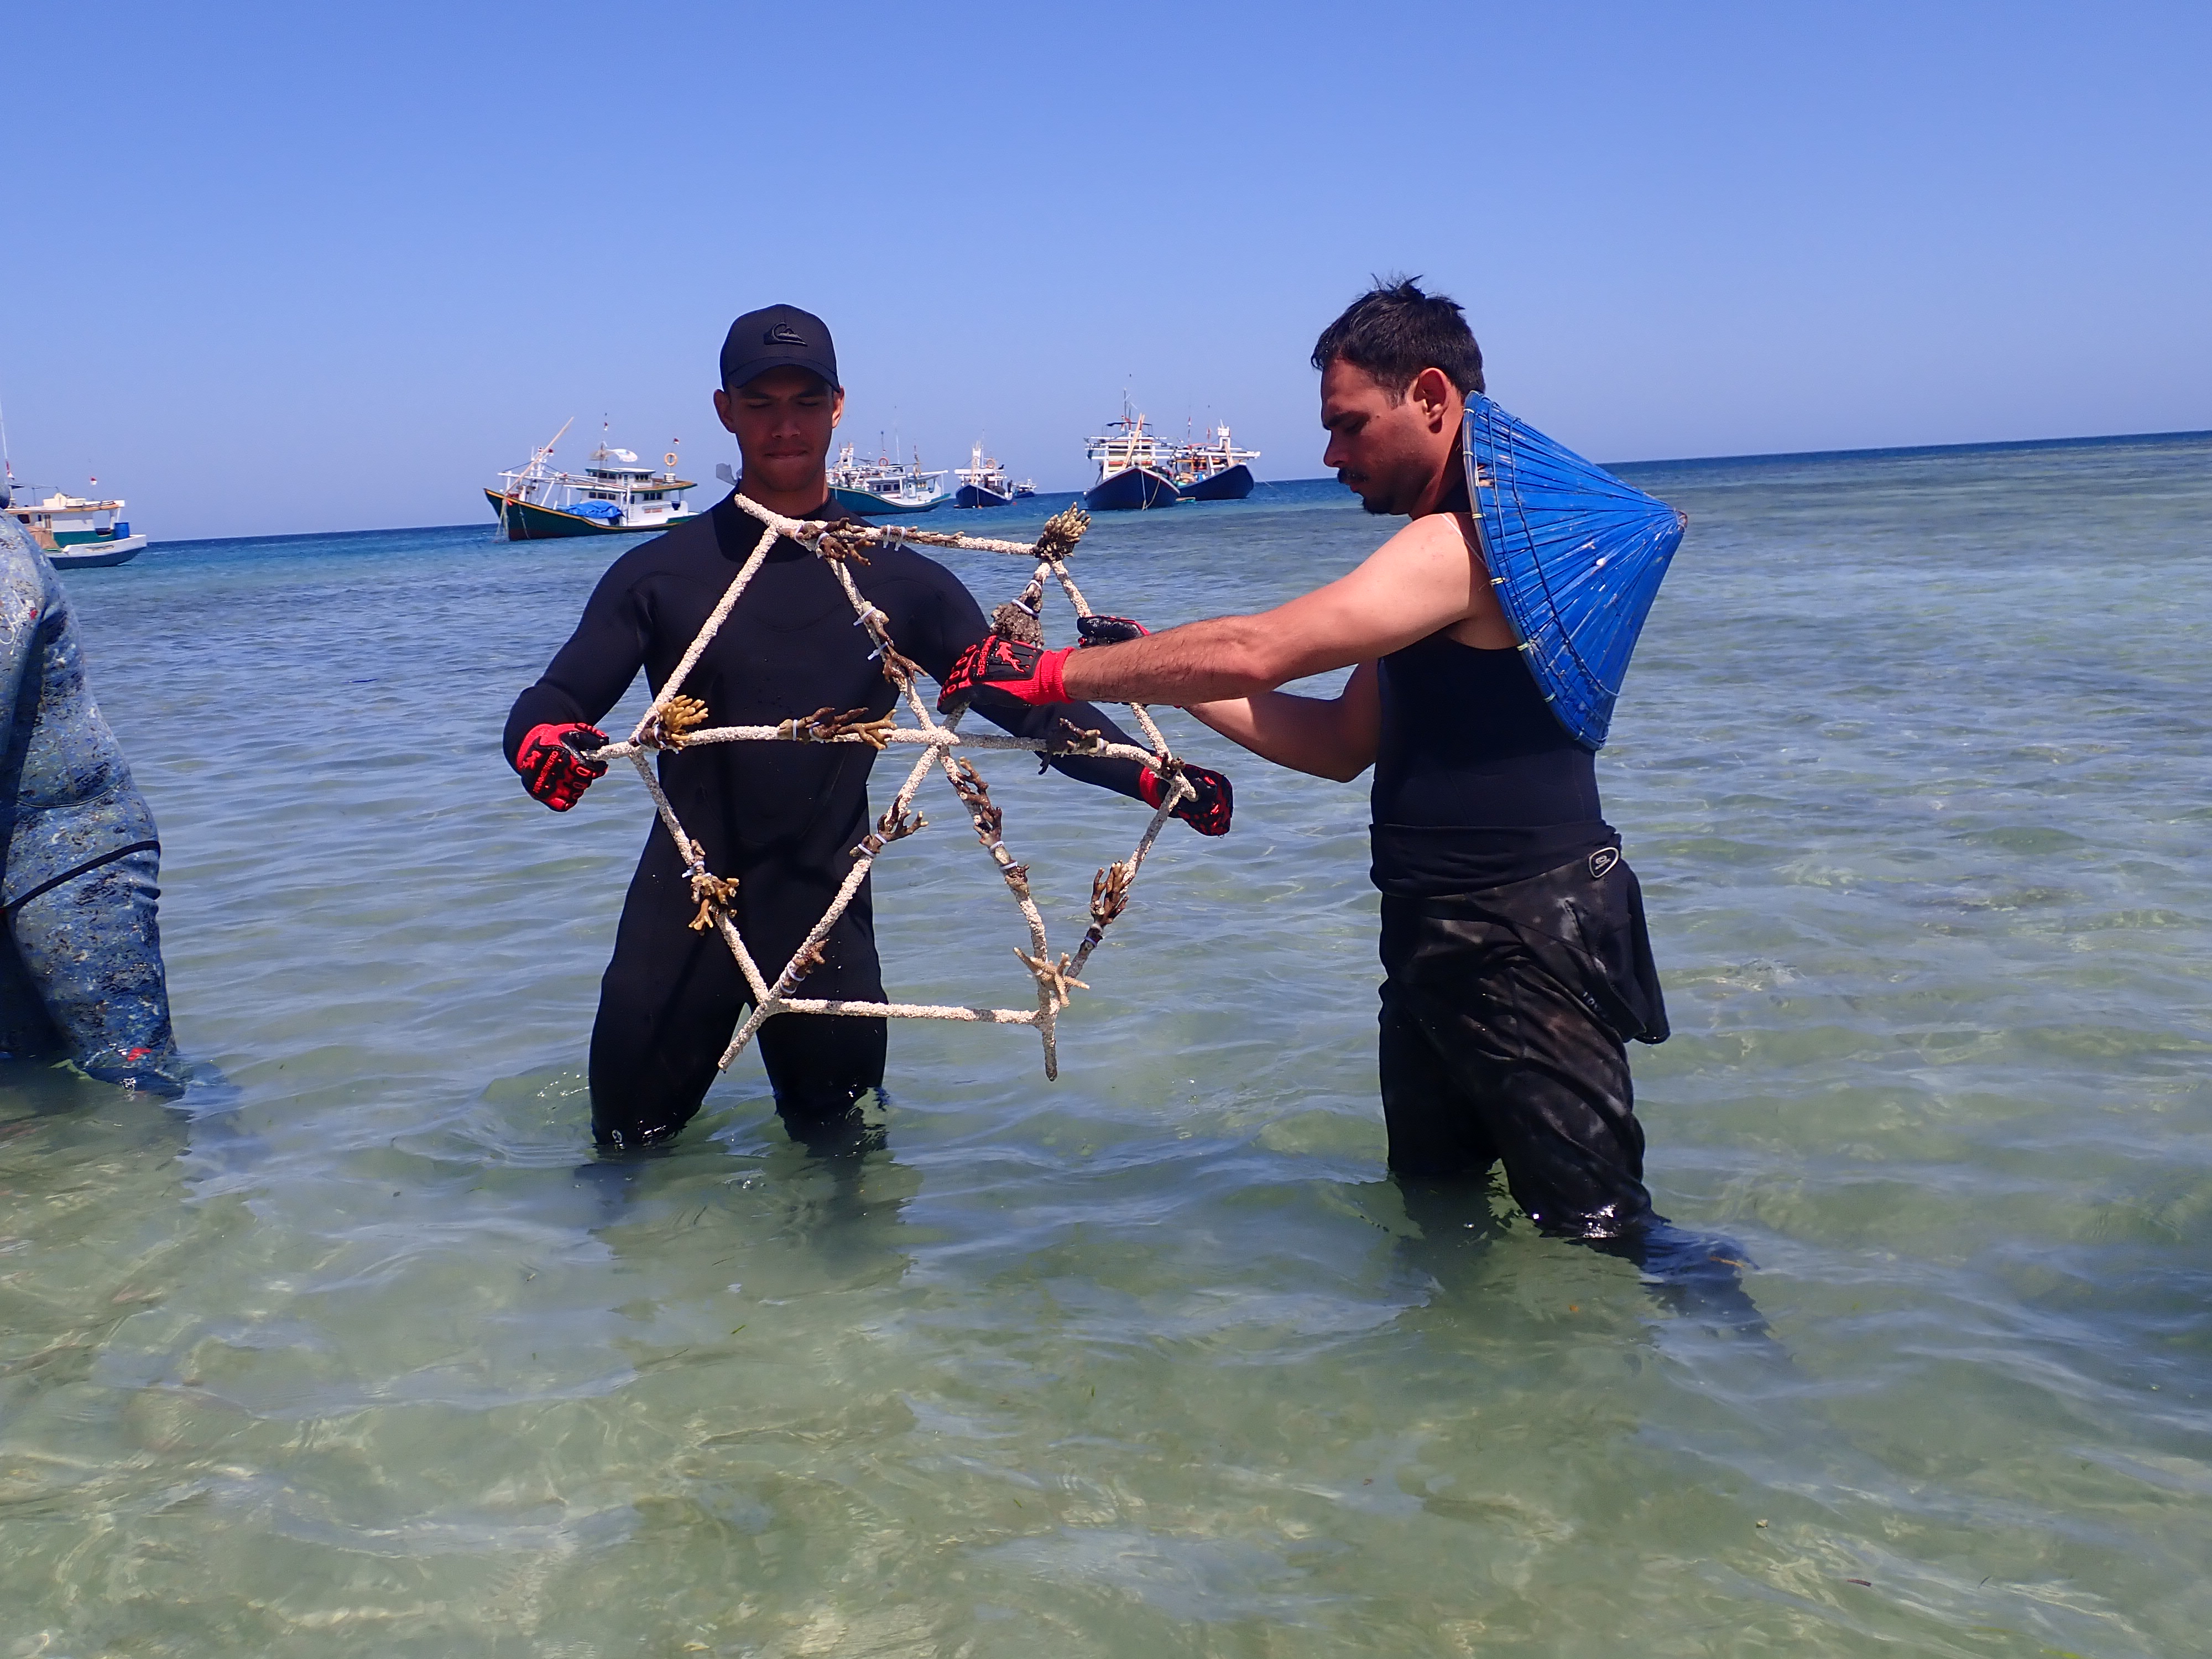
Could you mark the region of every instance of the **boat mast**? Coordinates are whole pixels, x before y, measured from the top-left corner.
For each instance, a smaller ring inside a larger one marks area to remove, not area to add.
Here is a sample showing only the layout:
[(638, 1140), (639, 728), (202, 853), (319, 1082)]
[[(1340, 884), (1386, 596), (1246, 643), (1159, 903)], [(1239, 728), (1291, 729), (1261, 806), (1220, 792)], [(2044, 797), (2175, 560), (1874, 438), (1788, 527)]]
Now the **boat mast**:
[(518, 497), (527, 501), (531, 484), (550, 482), (549, 463), (560, 440), (573, 423), (574, 417), (571, 416), (544, 446), (534, 452), (528, 467), (515, 479)]
[(564, 422), (563, 425), (541, 449), (534, 459), (550, 459), (558, 441), (574, 422), (573, 416)]

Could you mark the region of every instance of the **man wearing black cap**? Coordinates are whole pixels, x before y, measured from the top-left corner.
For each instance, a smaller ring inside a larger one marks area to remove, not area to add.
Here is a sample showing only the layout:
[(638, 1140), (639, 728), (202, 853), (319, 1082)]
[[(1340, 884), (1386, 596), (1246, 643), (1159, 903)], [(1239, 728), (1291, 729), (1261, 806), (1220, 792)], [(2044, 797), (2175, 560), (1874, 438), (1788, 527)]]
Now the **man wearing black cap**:
[[(605, 1148), (631, 1149), (669, 1139), (696, 1112), (750, 993), (719, 938), (689, 927), (696, 907), (668, 830), (656, 817), (625, 902), (592, 1034), (589, 1073), (595, 1139)], [(623, 554), (597, 586), (574, 634), (509, 714), (503, 748), (532, 797), (565, 811), (605, 769), (588, 750), (605, 737), (595, 726), (644, 668), (656, 691), (695, 638), (762, 533), (758, 522), (726, 498), (711, 511)], [(869, 823), (870, 747), (745, 744), (663, 751), (659, 776), (672, 805), (717, 874), (738, 878), (735, 921), (757, 961), (782, 964), (827, 908)], [(827, 707), (888, 714), (895, 696), (832, 573), (801, 544), (781, 538), (684, 684), (719, 724), (773, 724)], [(854, 517), (829, 499), (823, 463), (844, 400), (828, 327), (806, 311), (778, 305), (738, 318), (724, 343), (714, 409), (743, 457), (742, 494), (789, 518), (833, 521)], [(761, 1027), (758, 1046), (787, 1130), (817, 1148), (850, 1145), (860, 1133), (858, 1098), (883, 1083), (886, 1032), (882, 1018), (781, 1015)], [(975, 600), (949, 570), (908, 548), (877, 548), (850, 573), (902, 651), (941, 683), (957, 657), (989, 632)], [(808, 996), (884, 1001), (865, 884), (825, 940), (824, 960), (806, 978)], [(1021, 737), (1048, 737), (1064, 717), (1121, 743), (1128, 737), (1088, 703), (1032, 707), (988, 690), (973, 701), (976, 712)], [(1157, 805), (1158, 779), (1132, 762), (1066, 756), (1049, 763), (1066, 775)], [(1176, 813), (1206, 835), (1226, 833), (1233, 804), (1225, 777), (1187, 768), (1200, 793)]]

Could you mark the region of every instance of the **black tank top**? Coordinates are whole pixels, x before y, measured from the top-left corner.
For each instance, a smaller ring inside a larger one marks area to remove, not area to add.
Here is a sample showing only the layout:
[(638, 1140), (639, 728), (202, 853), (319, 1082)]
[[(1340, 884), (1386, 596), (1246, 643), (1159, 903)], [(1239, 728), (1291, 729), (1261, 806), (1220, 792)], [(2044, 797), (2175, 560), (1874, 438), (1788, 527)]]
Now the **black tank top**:
[(1419, 897), (1471, 891), (1540, 873), (1619, 839), (1603, 819), (1591, 753), (1578, 744), (1549, 710), (1518, 649), (1476, 649), (1439, 632), (1380, 659), (1381, 738), (1372, 789), (1373, 878), (1385, 894)]

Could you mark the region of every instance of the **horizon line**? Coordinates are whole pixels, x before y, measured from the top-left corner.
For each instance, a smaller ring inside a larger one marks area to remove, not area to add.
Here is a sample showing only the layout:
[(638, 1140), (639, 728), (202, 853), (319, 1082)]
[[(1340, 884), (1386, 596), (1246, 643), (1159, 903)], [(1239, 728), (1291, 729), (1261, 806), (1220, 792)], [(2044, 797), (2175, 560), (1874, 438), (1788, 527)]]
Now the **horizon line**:
[[(2046, 438), (1790, 452), (1754, 452), (1701, 456), (1656, 458), (1596, 463), (1608, 469), (1913, 456), (1959, 452), (2083, 447), (2212, 438), (2212, 428)], [(210, 543), (270, 541), (307, 537), (345, 537), (477, 528), (476, 520), (463, 523), (266, 532), (239, 536), (205, 536), (149, 543), (149, 546), (181, 547)], [(1264, 486), (1337, 483), (1333, 474), (1256, 481)], [(1040, 497), (1084, 494), (1079, 489), (1037, 492)]]

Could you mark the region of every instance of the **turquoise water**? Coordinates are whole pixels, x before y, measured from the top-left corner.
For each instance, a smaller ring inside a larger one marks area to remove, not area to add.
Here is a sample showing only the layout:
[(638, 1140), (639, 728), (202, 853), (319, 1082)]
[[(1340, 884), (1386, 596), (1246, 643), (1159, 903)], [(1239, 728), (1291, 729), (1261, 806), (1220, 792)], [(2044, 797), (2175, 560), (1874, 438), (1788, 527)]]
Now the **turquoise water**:
[[(527, 802), (493, 749), (507, 703), (554, 648), (617, 543), (495, 545), (477, 528), (160, 547), (125, 569), (73, 574), (94, 684), (162, 823), (167, 957), (182, 1039), (230, 1079), (173, 1109), (21, 1066), (0, 1077), (0, 1655), (2173, 1655), (2202, 1650), (2212, 1514), (2212, 799), (2202, 623), (2212, 607), (2212, 439), (1634, 468), (1693, 522), (1631, 678), (1600, 776), (1646, 888), (1677, 1036), (1636, 1057), (1656, 1196), (1675, 1219), (1741, 1239), (1771, 1343), (1656, 1300), (1626, 1265), (1465, 1212), (1412, 1214), (1385, 1175), (1372, 1073), (1374, 930), (1361, 790), (1280, 775), (1168, 715), (1188, 751), (1238, 780), (1235, 835), (1166, 837), (1063, 1027), (1061, 1081), (1047, 1085), (1026, 1031), (898, 1027), (885, 1151), (854, 1170), (811, 1164), (783, 1139), (750, 1054), (670, 1157), (610, 1172), (592, 1164), (580, 1073), (599, 974), (648, 807), (619, 776), (559, 819)], [(1093, 602), (1163, 622), (1269, 604), (1344, 568), (1384, 529), (1326, 487), (1100, 522), (1077, 562)], [(1023, 1000), (1015, 915), (952, 812), (886, 856), (878, 893), (890, 985), (918, 999)], [(1059, 939), (1072, 944), (1092, 870), (1127, 848), (1140, 815), (1009, 758), (984, 763)], [(993, 599), (1019, 573), (981, 556), (960, 566)]]

